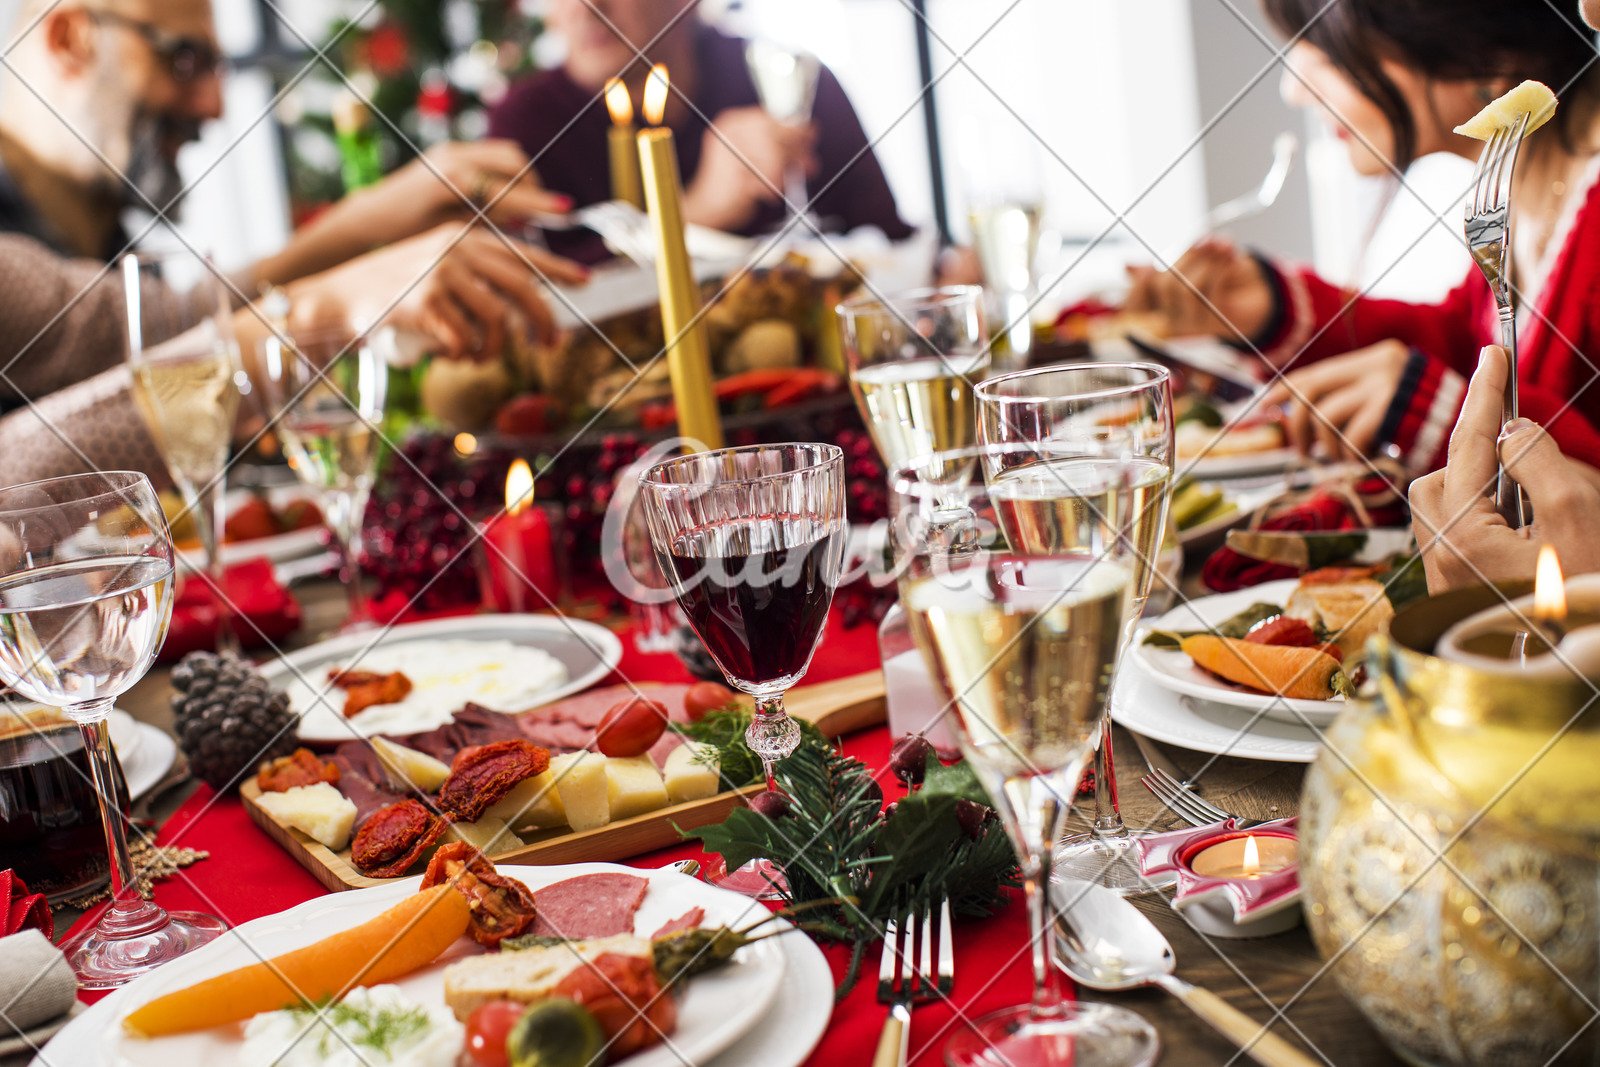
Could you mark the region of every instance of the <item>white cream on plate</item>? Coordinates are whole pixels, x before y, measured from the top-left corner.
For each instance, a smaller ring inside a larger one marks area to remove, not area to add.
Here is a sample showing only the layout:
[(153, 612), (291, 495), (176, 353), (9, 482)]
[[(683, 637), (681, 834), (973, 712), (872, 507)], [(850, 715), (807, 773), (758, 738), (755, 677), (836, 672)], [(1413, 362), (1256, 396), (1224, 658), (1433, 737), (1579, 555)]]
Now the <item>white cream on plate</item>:
[(403, 672), (412, 683), (413, 690), (400, 702), (369, 707), (347, 720), (366, 735), (383, 734), (402, 736), (430, 730), (450, 722), (455, 712), (468, 702), (505, 712), (518, 712), (534, 704), (541, 694), (566, 681), (568, 672), (561, 662), (543, 650), (507, 641), (452, 640), (421, 640), (381, 646), (345, 662), (326, 665), (305, 672), (306, 678), (293, 678), (286, 688), (291, 709), (303, 715), (302, 732), (315, 735), (343, 732), (345, 691), (327, 682), (329, 668), (335, 666), (379, 673)]
[(465, 1029), (445, 1005), (423, 1005), (407, 997), (397, 985), (353, 989), (338, 1003), (325, 1007), (320, 1018), (307, 1008), (258, 1013), (245, 1026), (245, 1040), (236, 1062), (242, 1067), (454, 1067), (461, 1052)]

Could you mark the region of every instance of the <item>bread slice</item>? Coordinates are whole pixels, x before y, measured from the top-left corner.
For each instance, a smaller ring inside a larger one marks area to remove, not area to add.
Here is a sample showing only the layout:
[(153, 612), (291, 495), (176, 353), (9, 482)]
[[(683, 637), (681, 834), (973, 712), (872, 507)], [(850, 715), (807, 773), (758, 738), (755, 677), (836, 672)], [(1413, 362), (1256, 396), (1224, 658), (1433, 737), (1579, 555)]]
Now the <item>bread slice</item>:
[(652, 950), (648, 940), (628, 933), (610, 937), (569, 942), (548, 947), (503, 951), (470, 957), (450, 964), (443, 975), (445, 1001), (458, 1020), (465, 1021), (475, 1008), (490, 1001), (504, 999), (530, 1004), (550, 996), (557, 984), (575, 968), (606, 954), (650, 957)]
[(1347, 664), (1352, 664), (1362, 655), (1368, 637), (1387, 628), (1394, 612), (1381, 583), (1371, 578), (1331, 584), (1301, 584), (1292, 592), (1285, 609), (1286, 614), (1304, 620), (1328, 633), (1332, 642), (1339, 648)]

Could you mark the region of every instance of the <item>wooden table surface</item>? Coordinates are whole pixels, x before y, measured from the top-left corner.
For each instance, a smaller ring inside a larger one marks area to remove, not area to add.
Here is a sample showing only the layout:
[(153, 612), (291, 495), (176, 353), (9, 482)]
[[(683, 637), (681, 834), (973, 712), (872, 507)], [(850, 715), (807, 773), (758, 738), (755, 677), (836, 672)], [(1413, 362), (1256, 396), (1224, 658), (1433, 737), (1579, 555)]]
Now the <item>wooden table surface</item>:
[[(1172, 942), (1180, 977), (1219, 994), (1261, 1023), (1284, 1008), (1272, 1030), (1300, 1046), (1311, 1045), (1313, 1057), (1341, 1067), (1400, 1063), (1338, 989), (1332, 975), (1319, 976), (1321, 961), (1304, 926), (1269, 938), (1238, 940), (1206, 939), (1195, 933), (1160, 894), (1133, 899)], [(1209, 801), (1241, 816), (1262, 819), (1286, 817), (1297, 812), (1304, 766), (1213, 757), (1168, 745), (1155, 746), (1190, 774), (1205, 766), (1199, 785)], [(1136, 1010), (1159, 1029), (1163, 1045), (1162, 1064), (1205, 1067), (1243, 1062), (1237, 1050), (1167, 994), (1157, 989), (1113, 994), (1085, 993), (1085, 999), (1102, 999)], [(1121, 809), (1129, 826), (1166, 830), (1182, 826), (1138, 781), (1146, 768), (1132, 737), (1118, 728), (1116, 746)], [(167, 669), (157, 668), (117, 704), (139, 719), (170, 731), (172, 721)], [(340, 587), (324, 581), (296, 587), (307, 620), (299, 633), (312, 636), (338, 624), (346, 603)], [(191, 782), (155, 797), (148, 814), (158, 822), (167, 818), (193, 789)], [(74, 916), (58, 913), (58, 929), (64, 930)]]

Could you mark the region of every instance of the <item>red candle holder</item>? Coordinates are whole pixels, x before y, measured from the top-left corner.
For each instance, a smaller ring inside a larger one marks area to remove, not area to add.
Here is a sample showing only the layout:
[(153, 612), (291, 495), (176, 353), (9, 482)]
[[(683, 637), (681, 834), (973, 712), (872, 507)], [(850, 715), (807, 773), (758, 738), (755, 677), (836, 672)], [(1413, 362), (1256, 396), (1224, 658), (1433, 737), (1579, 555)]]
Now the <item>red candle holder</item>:
[[(1142, 871), (1147, 876), (1176, 875), (1176, 889), (1171, 906), (1183, 913), (1196, 930), (1214, 937), (1237, 938), (1264, 936), (1289, 930), (1301, 922), (1296, 819), (1280, 820), (1242, 829), (1231, 819), (1209, 827), (1152, 835), (1138, 841)], [(1248, 864), (1240, 862), (1250, 838), (1256, 839), (1259, 872), (1250, 874)]]

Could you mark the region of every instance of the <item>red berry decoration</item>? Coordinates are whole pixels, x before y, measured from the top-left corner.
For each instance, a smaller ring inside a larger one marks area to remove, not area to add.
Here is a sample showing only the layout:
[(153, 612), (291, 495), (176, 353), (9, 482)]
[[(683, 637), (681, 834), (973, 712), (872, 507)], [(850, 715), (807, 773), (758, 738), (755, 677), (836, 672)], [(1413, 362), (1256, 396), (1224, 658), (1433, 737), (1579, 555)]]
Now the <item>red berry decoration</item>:
[(752, 797), (749, 803), (750, 809), (770, 819), (776, 820), (788, 816), (792, 809), (792, 801), (784, 794), (776, 790), (766, 790)]
[(961, 829), (969, 840), (975, 841), (982, 836), (985, 825), (997, 816), (994, 810), (985, 805), (961, 797), (957, 800), (954, 810), (955, 817)]
[(934, 751), (933, 746), (920, 734), (908, 734), (897, 741), (891, 751), (889, 764), (891, 769), (897, 778), (908, 787), (919, 785), (924, 781), (927, 759)]

